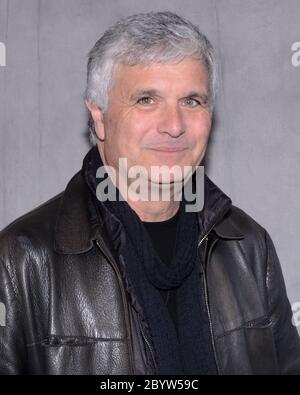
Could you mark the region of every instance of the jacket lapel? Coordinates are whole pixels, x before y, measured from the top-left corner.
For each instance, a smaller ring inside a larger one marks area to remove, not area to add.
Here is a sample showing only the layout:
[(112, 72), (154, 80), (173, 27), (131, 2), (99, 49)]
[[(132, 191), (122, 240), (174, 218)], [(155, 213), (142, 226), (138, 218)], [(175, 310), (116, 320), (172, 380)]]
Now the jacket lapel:
[(93, 247), (93, 242), (98, 226), (91, 223), (88, 207), (89, 198), (88, 194), (89, 192), (80, 170), (69, 182), (63, 194), (56, 220), (54, 240), (54, 248), (58, 253), (65, 254), (76, 254), (85, 252), (89, 250)]

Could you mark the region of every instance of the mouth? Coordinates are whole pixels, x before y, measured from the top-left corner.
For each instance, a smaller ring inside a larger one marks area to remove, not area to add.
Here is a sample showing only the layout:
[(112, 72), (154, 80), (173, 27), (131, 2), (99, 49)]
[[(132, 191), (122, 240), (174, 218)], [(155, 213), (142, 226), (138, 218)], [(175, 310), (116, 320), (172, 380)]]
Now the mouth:
[(169, 154), (181, 152), (185, 151), (188, 148), (182, 147), (157, 147), (155, 148), (150, 148), (150, 150), (155, 151), (160, 153), (164, 153)]

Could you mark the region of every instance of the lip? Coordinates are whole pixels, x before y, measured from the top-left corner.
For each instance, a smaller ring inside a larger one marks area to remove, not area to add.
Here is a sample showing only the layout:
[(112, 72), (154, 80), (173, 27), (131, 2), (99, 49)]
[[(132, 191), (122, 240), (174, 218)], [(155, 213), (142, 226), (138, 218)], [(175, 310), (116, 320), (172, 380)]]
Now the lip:
[(159, 147), (155, 148), (151, 148), (150, 150), (156, 151), (162, 153), (174, 153), (181, 152), (187, 149), (188, 148), (172, 147)]

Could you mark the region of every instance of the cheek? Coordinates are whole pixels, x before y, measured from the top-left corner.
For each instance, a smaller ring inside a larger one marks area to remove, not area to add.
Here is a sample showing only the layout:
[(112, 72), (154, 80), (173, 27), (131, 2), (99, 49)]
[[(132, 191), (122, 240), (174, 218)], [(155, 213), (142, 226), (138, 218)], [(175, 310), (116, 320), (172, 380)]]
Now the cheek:
[(211, 122), (210, 118), (206, 117), (206, 118), (200, 120), (194, 121), (196, 122), (191, 123), (191, 127), (193, 139), (196, 146), (202, 145), (206, 143), (209, 137), (211, 128)]
[(137, 156), (144, 145), (148, 140), (156, 139), (155, 132), (156, 131), (155, 124), (153, 117), (148, 117), (144, 115), (143, 117), (136, 115), (132, 116), (124, 122), (123, 121), (122, 126), (124, 133), (122, 137), (122, 141), (127, 150), (129, 150), (134, 156), (134, 152)]
[(143, 127), (143, 123), (139, 120), (135, 121), (133, 117), (123, 117), (121, 121), (117, 122), (111, 121), (109, 124), (109, 129), (108, 129), (106, 142), (108, 152), (111, 157), (114, 157), (114, 161), (118, 158), (125, 158), (131, 162), (137, 162), (140, 156), (140, 152), (139, 148), (142, 144), (142, 141), (145, 133)]
[(108, 120), (107, 124), (105, 126), (105, 139), (109, 150), (114, 150), (118, 151), (122, 149), (128, 138), (128, 128), (125, 122), (121, 121), (120, 120), (118, 116), (111, 116)]
[(203, 111), (199, 120), (200, 128), (206, 135), (209, 134), (210, 128), (211, 128), (212, 116), (208, 111), (204, 110)]

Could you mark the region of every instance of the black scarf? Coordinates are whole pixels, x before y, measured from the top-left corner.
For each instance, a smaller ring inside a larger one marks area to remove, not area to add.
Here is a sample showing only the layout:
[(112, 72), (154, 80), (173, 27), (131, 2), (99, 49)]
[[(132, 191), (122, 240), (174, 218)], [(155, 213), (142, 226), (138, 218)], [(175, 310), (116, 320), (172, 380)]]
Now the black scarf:
[[(203, 281), (197, 257), (197, 247), (199, 231), (199, 225), (197, 219), (197, 213), (189, 213), (184, 211), (184, 202), (181, 201), (176, 240), (177, 240), (173, 260), (168, 266), (162, 262), (156, 253), (141, 220), (125, 201), (110, 201), (100, 202), (96, 197), (97, 180), (95, 176), (97, 168), (102, 165), (98, 149), (94, 146), (84, 160), (85, 178), (93, 193), (95, 203), (102, 217), (110, 218), (107, 222), (107, 231), (119, 258), (119, 263), (123, 268), (127, 290), (131, 295), (131, 302), (135, 303), (149, 336), (154, 354), (158, 374), (217, 374), (207, 312), (204, 298)], [(177, 331), (162, 298), (160, 290), (176, 289), (177, 303)]]

